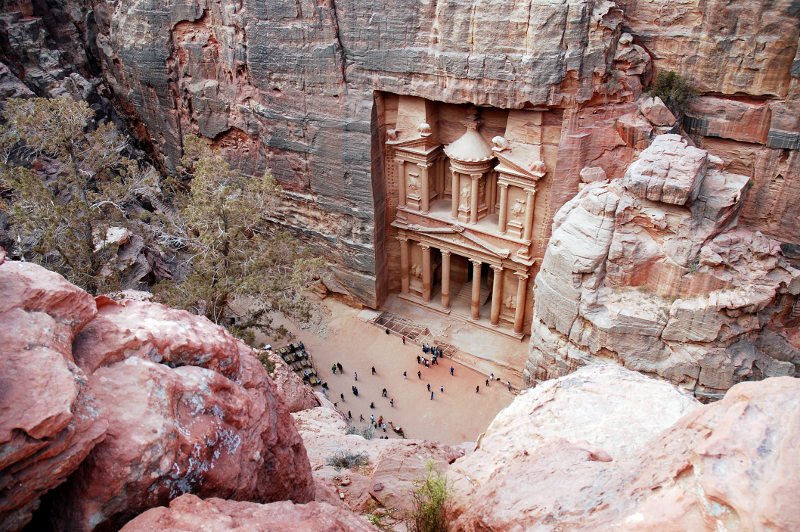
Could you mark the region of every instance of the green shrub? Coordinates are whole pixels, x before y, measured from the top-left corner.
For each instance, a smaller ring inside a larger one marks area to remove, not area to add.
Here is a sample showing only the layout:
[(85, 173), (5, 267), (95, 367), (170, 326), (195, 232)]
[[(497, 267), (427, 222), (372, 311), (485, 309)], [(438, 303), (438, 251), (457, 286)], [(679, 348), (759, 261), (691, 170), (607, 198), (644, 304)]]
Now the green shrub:
[(685, 78), (673, 71), (668, 71), (661, 70), (657, 74), (648, 90), (649, 95), (659, 97), (670, 110), (677, 116), (682, 116), (685, 112), (691, 99), (696, 96), (696, 91)]
[(415, 488), (411, 493), (412, 503), (412, 511), (409, 521), (409, 530), (416, 532), (446, 532), (447, 527), (446, 514), (447, 507), (451, 494), (451, 488), (445, 476), (437, 472), (433, 461), (429, 461), (426, 467), (426, 476), (414, 482)]
[(369, 464), (369, 458), (366, 452), (358, 453), (354, 453), (347, 451), (339, 451), (327, 459), (327, 464), (334, 467), (338, 470), (344, 468), (349, 469), (353, 469)]
[(274, 361), (270, 359), (267, 351), (257, 351), (257, 358), (262, 364), (265, 368), (267, 372), (270, 376), (274, 376), (275, 365)]

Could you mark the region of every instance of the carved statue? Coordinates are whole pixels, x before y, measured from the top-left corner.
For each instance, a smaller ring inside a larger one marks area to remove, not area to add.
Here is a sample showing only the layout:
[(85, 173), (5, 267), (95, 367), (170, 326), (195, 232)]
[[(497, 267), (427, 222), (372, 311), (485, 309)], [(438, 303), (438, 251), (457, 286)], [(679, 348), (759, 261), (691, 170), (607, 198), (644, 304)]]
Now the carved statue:
[(470, 204), (471, 188), (469, 184), (462, 186), (460, 193), (460, 197), (459, 208), (462, 209), (467, 210)]
[(511, 213), (513, 218), (519, 218), (525, 210), (526, 204), (526, 200), (520, 199), (519, 198), (515, 200), (514, 204), (511, 209)]

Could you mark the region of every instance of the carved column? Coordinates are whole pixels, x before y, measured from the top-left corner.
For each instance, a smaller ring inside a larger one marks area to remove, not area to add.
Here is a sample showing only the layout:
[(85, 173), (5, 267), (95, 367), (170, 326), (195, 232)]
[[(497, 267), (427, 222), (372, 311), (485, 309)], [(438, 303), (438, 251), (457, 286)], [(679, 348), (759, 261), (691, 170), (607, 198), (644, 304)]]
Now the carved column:
[(450, 309), (450, 264), (451, 252), (446, 250), (441, 250), (442, 258), (442, 277), (441, 300), (442, 307), (445, 309)]
[(507, 229), (508, 201), (508, 183), (499, 183), (500, 191), (500, 198), (499, 215), (498, 230), (501, 234), (505, 234)]
[(471, 308), (471, 316), (473, 320), (478, 320), (480, 316), (480, 305), (481, 271), (481, 260), (469, 259), (473, 266), (473, 270)]
[(425, 302), (429, 302), (431, 297), (431, 257), (430, 246), (425, 244), (420, 244), (422, 252), (422, 282), (423, 286), (422, 291), (422, 297)]
[(503, 287), (503, 270), (502, 266), (496, 265), (491, 265), (491, 267), (494, 272), (494, 276), (492, 292), (491, 317), (491, 325), (497, 325), (499, 321)]
[(401, 294), (408, 294), (410, 281), (409, 276), (409, 245), (407, 237), (398, 237), (400, 244), (401, 280)]
[(416, 163), (420, 170), (421, 188), (422, 188), (421, 199), (421, 213), (427, 214), (429, 211), (430, 194), (428, 165), (423, 163)]
[(520, 272), (514, 272), (514, 274), (518, 279), (514, 325), (514, 332), (521, 335), (524, 321), (524, 314), (526, 306), (526, 291), (528, 275)]
[(525, 222), (524, 229), (524, 233), (523, 240), (527, 241), (531, 241), (533, 227), (534, 205), (534, 198), (535, 190), (526, 190), (527, 199), (526, 204)]
[(489, 173), (488, 183), (488, 187), (487, 191), (489, 197), (488, 202), (488, 214), (494, 214), (497, 201), (497, 174), (494, 170)]
[(405, 178), (404, 165), (405, 161), (401, 159), (396, 159), (396, 175), (398, 186), (398, 208), (405, 207), (406, 203), (406, 195)]
[(477, 223), (478, 209), (479, 180), (483, 176), (480, 174), (472, 174), (471, 177), (472, 180), (471, 185), (471, 195), (470, 218), (470, 223), (474, 224)]
[(460, 198), (460, 186), (458, 174), (456, 171), (451, 169), (452, 178), (451, 185), (451, 195), (452, 199), (451, 212), (451, 217), (457, 220), (458, 216), (458, 209)]

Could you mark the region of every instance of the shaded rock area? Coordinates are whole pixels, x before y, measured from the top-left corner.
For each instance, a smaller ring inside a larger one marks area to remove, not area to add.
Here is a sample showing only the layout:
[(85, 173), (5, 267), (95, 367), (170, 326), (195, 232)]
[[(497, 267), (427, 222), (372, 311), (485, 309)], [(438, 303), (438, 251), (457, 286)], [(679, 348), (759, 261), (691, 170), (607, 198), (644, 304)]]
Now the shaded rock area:
[[(604, 391), (612, 396), (618, 391), (616, 377), (626, 373), (623, 389), (634, 397), (652, 387), (666, 386), (622, 369), (611, 370), (590, 366), (546, 385), (521, 394), (487, 431), (474, 454), (456, 462), (450, 469), (458, 488), (452, 530), (691, 530), (793, 530), (799, 525), (800, 515), (794, 509), (792, 500), (800, 485), (796, 470), (800, 455), (793, 443), (800, 430), (800, 380), (786, 376), (757, 383), (740, 383), (729, 390), (724, 399), (711, 405), (697, 406), (674, 391), (658, 394), (659, 399), (673, 394), (688, 409), (678, 421), (664, 420), (662, 432), (652, 425), (637, 435), (639, 441), (630, 445), (622, 438), (610, 438), (605, 446), (595, 438), (579, 439), (586, 430), (582, 416), (550, 421), (544, 426), (548, 437), (532, 441), (529, 427), (537, 422), (538, 410), (553, 401), (578, 410), (595, 403)], [(512, 442), (529, 443), (499, 460), (491, 460), (484, 448), (500, 449)], [(616, 429), (625, 424), (624, 416), (615, 416), (612, 425)], [(634, 433), (639, 424), (634, 420), (626, 429)], [(480, 462), (483, 473), (475, 476), (475, 464)], [(619, 444), (628, 446), (620, 453)], [(636, 410), (632, 402), (627, 411)]]
[(271, 375), (271, 379), (273, 380), (282, 396), (284, 404), (286, 405), (290, 413), (293, 413), (314, 408), (320, 405), (320, 401), (315, 394), (312, 388), (302, 381), (303, 380), (296, 372), (292, 370), (282, 358), (271, 350), (267, 351), (269, 359), (275, 364), (275, 368)]
[(250, 349), (223, 329), (198, 316), (144, 301), (126, 300), (115, 302), (103, 296), (94, 299), (56, 274), (29, 263), (5, 261), (0, 256), (0, 327), (3, 400), (0, 415), (0, 491), (0, 528), (19, 531), (33, 516), (35, 527), (62, 530), (94, 530), (117, 529), (140, 512), (186, 493), (262, 502), (289, 499), (302, 503), (313, 500), (314, 487), (307, 455), (278, 389)]
[(187, 494), (171, 501), (168, 508), (160, 507), (151, 509), (130, 522), (122, 528), (122, 532), (149, 532), (155, 530), (169, 531), (186, 530), (200, 530), (211, 532), (266, 530), (277, 532), (315, 532), (319, 531), (332, 532), (371, 532), (379, 530), (351, 512), (335, 507), (323, 502), (313, 502), (306, 504), (294, 504), (288, 501), (261, 504), (224, 500), (216, 498), (202, 500), (195, 496)]
[(798, 324), (797, 302), (800, 291), (800, 271), (784, 258), (778, 242), (758, 233), (735, 227), (749, 179), (723, 171), (721, 161), (676, 135), (661, 135), (631, 165), (623, 180), (589, 184), (556, 214), (552, 235), (533, 289), (535, 300), (530, 352), (524, 375), (529, 385), (562, 375), (592, 361), (614, 360), (634, 370), (661, 376), (707, 399), (718, 398), (736, 382), (783, 375), (797, 376), (800, 369), (800, 351), (787, 331)]

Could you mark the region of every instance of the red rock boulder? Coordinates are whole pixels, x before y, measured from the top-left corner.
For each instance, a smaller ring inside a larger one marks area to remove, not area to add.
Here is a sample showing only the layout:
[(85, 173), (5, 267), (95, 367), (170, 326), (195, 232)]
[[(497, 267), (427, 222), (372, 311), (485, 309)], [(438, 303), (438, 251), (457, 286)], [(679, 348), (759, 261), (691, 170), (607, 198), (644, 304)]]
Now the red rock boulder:
[(85, 394), (86, 375), (74, 364), (71, 353), (71, 343), (77, 331), (96, 314), (92, 297), (60, 276), (34, 264), (3, 260), (5, 253), (0, 251), (0, 530), (19, 530), (30, 520), (32, 511), (37, 508), (42, 494), (64, 482), (105, 434), (106, 421), (99, 415), (95, 399)]
[(150, 532), (156, 530), (202, 530), (206, 532), (227, 532), (231, 530), (266, 530), (274, 532), (370, 532), (379, 530), (368, 523), (362, 518), (342, 508), (319, 502), (312, 502), (308, 504), (294, 504), (287, 501), (264, 504), (231, 501), (214, 498), (204, 500), (192, 495), (184, 495), (172, 501), (168, 508), (162, 507), (151, 509), (130, 522), (122, 528), (122, 532)]

